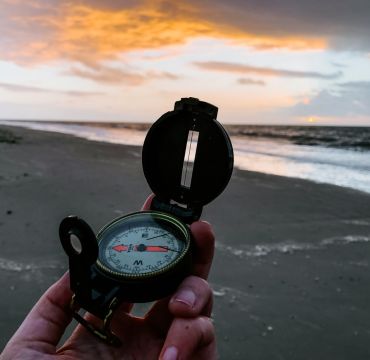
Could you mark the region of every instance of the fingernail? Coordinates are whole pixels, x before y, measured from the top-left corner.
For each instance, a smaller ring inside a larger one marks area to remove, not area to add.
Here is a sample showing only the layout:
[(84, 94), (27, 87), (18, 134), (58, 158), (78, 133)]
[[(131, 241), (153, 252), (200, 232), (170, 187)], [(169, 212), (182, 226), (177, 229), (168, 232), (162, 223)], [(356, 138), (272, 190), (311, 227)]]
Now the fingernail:
[(187, 306), (192, 307), (194, 306), (196, 300), (196, 296), (194, 292), (190, 290), (180, 290), (176, 295), (175, 293), (174, 301), (180, 302), (187, 305)]
[(176, 360), (178, 356), (178, 351), (176, 347), (175, 346), (171, 346), (166, 349), (164, 354), (162, 358), (162, 360)]

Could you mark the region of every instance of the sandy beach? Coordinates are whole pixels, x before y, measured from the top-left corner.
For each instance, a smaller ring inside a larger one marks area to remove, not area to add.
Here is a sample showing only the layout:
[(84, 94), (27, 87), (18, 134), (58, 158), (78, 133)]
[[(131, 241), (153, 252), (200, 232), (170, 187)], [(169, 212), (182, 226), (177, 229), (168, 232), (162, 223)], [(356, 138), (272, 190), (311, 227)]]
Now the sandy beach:
[[(295, 179), (261, 174), (235, 169), (230, 184), (223, 194), (204, 209), (202, 218), (213, 224), (217, 239), (217, 250), (210, 279), (215, 295), (214, 317), (221, 359), (364, 359), (370, 357), (370, 194), (344, 188)], [(59, 243), (58, 226), (62, 218), (70, 214), (77, 214), (89, 222), (96, 231), (113, 218), (138, 210), (150, 192), (141, 168), (141, 151), (140, 147), (117, 145), (88, 141), (71, 136), (12, 127), (0, 126), (0, 135), (9, 130), (12, 135), (0, 137), (0, 308), (0, 348), (1, 350), (37, 299), (67, 268), (67, 258)]]

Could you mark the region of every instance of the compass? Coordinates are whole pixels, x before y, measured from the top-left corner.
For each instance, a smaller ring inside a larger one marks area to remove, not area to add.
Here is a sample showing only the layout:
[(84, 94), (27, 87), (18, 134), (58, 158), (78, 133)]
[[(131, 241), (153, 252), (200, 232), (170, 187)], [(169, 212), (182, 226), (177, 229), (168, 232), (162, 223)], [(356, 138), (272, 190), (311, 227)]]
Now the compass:
[[(109, 344), (117, 345), (121, 342), (110, 330), (110, 321), (117, 306), (123, 302), (150, 302), (172, 294), (187, 275), (191, 274), (192, 266), (192, 251), (193, 243), (189, 225), (200, 218), (203, 207), (219, 195), (227, 185), (231, 176), (233, 167), (233, 149), (227, 133), (216, 119), (218, 109), (213, 105), (194, 98), (184, 98), (175, 103), (174, 110), (164, 114), (151, 126), (145, 139), (142, 152), (143, 171), (147, 181), (154, 194), (149, 211), (135, 212), (113, 220), (102, 228), (96, 235), (85, 221), (76, 216), (68, 216), (60, 223), (59, 234), (62, 245), (69, 258), (70, 280), (71, 289), (74, 294), (71, 305), (75, 319), (95, 335)], [(78, 313), (80, 307), (103, 320), (103, 328), (98, 329)]]
[(114, 221), (102, 229), (98, 235), (99, 249), (98, 259), (96, 264), (98, 269), (118, 279), (142, 279), (154, 277), (166, 272), (171, 271), (184, 261), (189, 254), (191, 237), (188, 227), (175, 218), (164, 213), (149, 211), (144, 211), (127, 215)]

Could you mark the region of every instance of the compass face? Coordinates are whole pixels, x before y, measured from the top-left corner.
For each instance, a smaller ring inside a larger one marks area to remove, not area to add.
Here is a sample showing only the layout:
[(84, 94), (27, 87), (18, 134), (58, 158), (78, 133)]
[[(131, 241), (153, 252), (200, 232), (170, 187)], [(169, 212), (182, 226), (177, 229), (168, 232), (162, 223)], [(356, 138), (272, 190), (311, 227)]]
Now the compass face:
[(189, 248), (190, 244), (190, 236), (187, 227), (176, 219), (163, 213), (151, 211), (149, 212), (140, 212), (128, 215), (118, 219), (109, 224), (98, 233), (99, 249), (99, 254), (97, 265), (100, 269), (114, 276), (124, 278), (149, 277), (166, 271), (172, 268), (182, 259)]

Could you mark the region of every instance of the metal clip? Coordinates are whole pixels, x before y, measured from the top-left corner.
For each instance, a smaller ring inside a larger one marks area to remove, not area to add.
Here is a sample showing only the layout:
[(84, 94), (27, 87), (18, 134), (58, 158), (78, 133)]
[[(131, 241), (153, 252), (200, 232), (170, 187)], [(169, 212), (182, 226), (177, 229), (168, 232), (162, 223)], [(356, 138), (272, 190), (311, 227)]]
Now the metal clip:
[(116, 346), (118, 347), (122, 345), (121, 341), (110, 329), (110, 323), (113, 315), (113, 311), (117, 304), (117, 297), (113, 298), (109, 306), (108, 311), (106, 315), (103, 320), (103, 327), (100, 329), (97, 328), (81, 316), (78, 312), (79, 307), (75, 299), (75, 294), (74, 294), (70, 303), (70, 307), (73, 312), (73, 317), (91, 333), (103, 341), (110, 345)]

